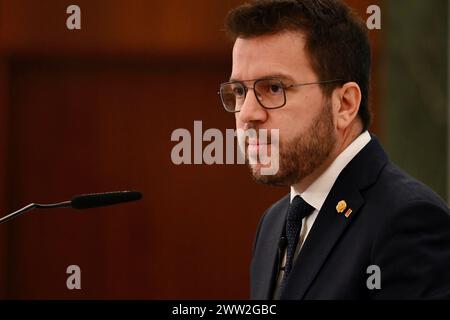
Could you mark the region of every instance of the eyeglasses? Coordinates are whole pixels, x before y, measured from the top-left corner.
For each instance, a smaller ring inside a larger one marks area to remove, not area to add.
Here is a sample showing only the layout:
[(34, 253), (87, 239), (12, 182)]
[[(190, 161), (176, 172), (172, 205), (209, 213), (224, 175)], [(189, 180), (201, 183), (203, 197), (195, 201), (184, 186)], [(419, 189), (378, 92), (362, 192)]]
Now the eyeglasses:
[[(322, 84), (343, 81), (342, 79), (331, 80), (298, 84), (284, 85), (281, 79), (275, 78), (261, 78), (263, 79), (238, 81), (232, 81), (221, 84), (219, 93), (223, 106), (227, 112), (236, 113), (240, 111), (247, 95), (248, 90), (253, 90), (257, 100), (262, 107), (268, 109), (276, 109), (281, 108), (286, 105), (286, 90), (295, 87), (317, 84)], [(253, 86), (249, 87), (245, 86), (244, 82), (253, 82)]]

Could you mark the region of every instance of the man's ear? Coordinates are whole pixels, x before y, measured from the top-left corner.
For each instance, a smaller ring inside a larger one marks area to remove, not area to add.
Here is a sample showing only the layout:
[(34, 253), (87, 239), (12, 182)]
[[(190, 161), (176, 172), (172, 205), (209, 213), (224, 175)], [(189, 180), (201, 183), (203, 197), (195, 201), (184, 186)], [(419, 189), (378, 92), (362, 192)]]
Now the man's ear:
[(335, 90), (333, 94), (333, 102), (335, 110), (336, 118), (336, 125), (338, 130), (345, 130), (356, 117), (357, 117), (362, 97), (360, 88), (358, 84), (354, 82), (346, 82), (342, 87)]

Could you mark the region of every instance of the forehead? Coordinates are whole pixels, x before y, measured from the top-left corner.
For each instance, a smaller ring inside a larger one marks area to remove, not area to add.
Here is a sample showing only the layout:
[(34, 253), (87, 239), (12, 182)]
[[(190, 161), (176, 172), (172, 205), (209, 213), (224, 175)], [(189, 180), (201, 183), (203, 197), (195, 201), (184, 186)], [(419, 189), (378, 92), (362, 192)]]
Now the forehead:
[(231, 78), (235, 80), (257, 79), (258, 78), (276, 75), (286, 75), (293, 79), (299, 79), (307, 77), (312, 73), (313, 74), (305, 48), (306, 41), (304, 35), (299, 32), (288, 31), (271, 35), (266, 35), (248, 38), (238, 38), (234, 44), (233, 53), (233, 66)]

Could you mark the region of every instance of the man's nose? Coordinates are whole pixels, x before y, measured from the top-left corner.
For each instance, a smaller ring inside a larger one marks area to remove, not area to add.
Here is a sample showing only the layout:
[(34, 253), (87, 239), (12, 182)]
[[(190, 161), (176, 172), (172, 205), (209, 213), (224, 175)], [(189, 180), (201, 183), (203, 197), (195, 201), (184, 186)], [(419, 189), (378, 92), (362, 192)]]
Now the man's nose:
[(245, 100), (238, 113), (237, 114), (238, 119), (243, 123), (258, 122), (262, 122), (266, 121), (268, 114), (266, 109), (261, 106), (257, 99), (253, 90), (248, 90)]

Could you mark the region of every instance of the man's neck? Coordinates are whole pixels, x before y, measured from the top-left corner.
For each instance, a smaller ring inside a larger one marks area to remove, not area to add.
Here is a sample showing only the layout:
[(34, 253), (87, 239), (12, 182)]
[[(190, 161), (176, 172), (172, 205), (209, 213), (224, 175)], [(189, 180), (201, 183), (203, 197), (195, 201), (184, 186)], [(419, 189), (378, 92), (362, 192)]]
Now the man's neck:
[(343, 151), (362, 133), (362, 125), (358, 122), (351, 126), (350, 126), (340, 134), (339, 133), (338, 140), (336, 146), (325, 161), (318, 167), (309, 175), (304, 178), (298, 183), (292, 186), (298, 193), (302, 193), (319, 177), (323, 174), (323, 173)]

